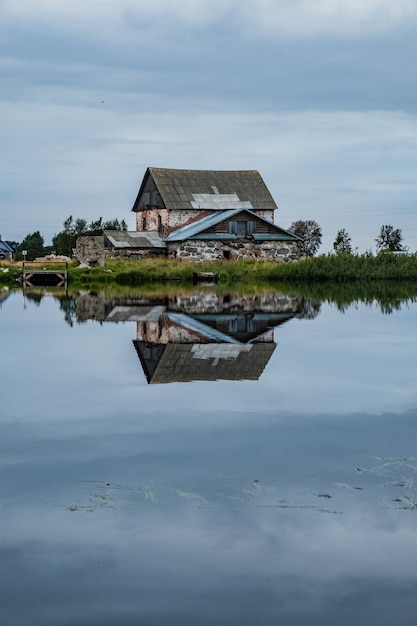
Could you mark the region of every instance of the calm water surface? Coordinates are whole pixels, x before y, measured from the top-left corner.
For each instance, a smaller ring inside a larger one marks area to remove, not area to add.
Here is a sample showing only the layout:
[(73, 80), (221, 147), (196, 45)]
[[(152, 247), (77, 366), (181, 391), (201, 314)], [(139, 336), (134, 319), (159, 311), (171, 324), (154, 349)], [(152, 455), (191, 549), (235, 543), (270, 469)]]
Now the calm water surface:
[(80, 293), (76, 298), (3, 291), (0, 300), (1, 371), (0, 460), (0, 626), (213, 625), (415, 625), (417, 618), (417, 385), (417, 303), (406, 302), (389, 315), (376, 304), (351, 306), (343, 314), (333, 304), (318, 304), (278, 294), (241, 298), (208, 292), (151, 300), (138, 296), (104, 298), (102, 294)]

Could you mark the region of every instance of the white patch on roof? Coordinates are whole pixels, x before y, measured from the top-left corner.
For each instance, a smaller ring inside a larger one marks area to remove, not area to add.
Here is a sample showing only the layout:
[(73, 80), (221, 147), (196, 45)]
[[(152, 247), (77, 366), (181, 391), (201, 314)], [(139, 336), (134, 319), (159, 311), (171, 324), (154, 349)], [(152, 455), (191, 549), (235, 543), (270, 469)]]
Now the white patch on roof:
[(194, 344), (192, 347), (193, 358), (198, 359), (215, 359), (212, 365), (216, 365), (220, 359), (227, 359), (236, 360), (241, 353), (246, 352), (250, 352), (253, 346), (249, 345), (221, 344)]
[(161, 248), (166, 247), (157, 231), (119, 231), (105, 230), (104, 234), (114, 248), (146, 248), (150, 247)]
[(221, 194), (216, 192), (213, 194), (192, 194), (194, 199), (195, 200), (190, 202), (194, 209), (200, 209), (223, 210), (241, 208), (252, 209), (253, 207), (250, 201), (241, 201), (236, 193), (228, 194)]
[(120, 306), (115, 306), (106, 318), (106, 322), (117, 321), (155, 322), (157, 322), (166, 311), (166, 307), (161, 305), (150, 308), (148, 307), (126, 306), (118, 305)]

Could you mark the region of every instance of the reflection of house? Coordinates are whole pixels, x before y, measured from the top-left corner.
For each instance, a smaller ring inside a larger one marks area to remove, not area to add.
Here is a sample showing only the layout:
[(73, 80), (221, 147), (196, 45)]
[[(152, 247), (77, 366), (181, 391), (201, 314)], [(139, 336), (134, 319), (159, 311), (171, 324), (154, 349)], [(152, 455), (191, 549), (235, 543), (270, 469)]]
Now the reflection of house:
[(138, 294), (105, 297), (103, 293), (82, 293), (77, 297), (76, 314), (78, 322), (90, 319), (108, 322), (134, 322), (136, 326), (136, 338), (133, 342), (148, 383), (185, 382), (195, 380), (242, 379), (257, 380), (261, 375), (276, 347), (274, 332), (278, 326), (303, 313), (303, 299), (278, 293), (266, 293), (253, 295), (227, 294), (204, 290), (161, 297), (149, 297)]
[(275, 349), (274, 329), (300, 312), (300, 301), (296, 298), (274, 294), (255, 296), (220, 295), (212, 292), (201, 292), (170, 297), (164, 302), (118, 303), (106, 313), (106, 321), (131, 321), (136, 323), (136, 338), (133, 342), (146, 377), (149, 383), (185, 382), (194, 380), (241, 379), (258, 380)]
[(290, 315), (252, 316), (243, 316), (227, 315), (216, 321), (216, 316), (211, 315), (209, 320), (182, 314), (167, 312), (160, 316), (160, 311), (148, 311), (144, 317), (137, 321), (137, 339), (133, 342), (149, 383), (185, 382), (195, 380), (258, 380), (276, 347), (272, 328), (290, 318)]
[(258, 171), (213, 171), (148, 168), (146, 172), (132, 210), (136, 213), (136, 230), (141, 233), (156, 232), (167, 246), (168, 256), (196, 260), (236, 259), (249, 258), (276, 260), (296, 259), (295, 242), (300, 238), (274, 224), (274, 212), (278, 208)]

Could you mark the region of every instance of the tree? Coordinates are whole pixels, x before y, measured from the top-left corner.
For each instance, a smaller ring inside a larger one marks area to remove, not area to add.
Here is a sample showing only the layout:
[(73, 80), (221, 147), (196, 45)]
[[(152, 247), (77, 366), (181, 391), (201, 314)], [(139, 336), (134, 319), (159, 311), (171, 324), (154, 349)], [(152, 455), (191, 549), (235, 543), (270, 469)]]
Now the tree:
[(59, 233), (52, 238), (52, 242), (54, 249), (57, 254), (71, 257), (73, 248), (75, 248), (77, 237), (83, 234), (87, 231), (87, 222), (83, 219), (73, 219), (72, 214), (63, 222), (64, 230)]
[(27, 235), (24, 239), (20, 245), (20, 251), (26, 250), (27, 254), (26, 258), (30, 261), (35, 259), (35, 258), (44, 256), (44, 240), (42, 236), (39, 231)]
[(101, 216), (99, 219), (90, 223), (88, 227), (88, 232), (85, 234), (92, 235), (101, 235), (104, 230), (114, 230), (123, 231), (127, 230), (127, 223), (123, 220), (119, 221), (117, 218), (103, 222)]
[(300, 254), (304, 256), (314, 256), (321, 244), (322, 236), (322, 232), (318, 223), (313, 220), (299, 220), (294, 222), (293, 222), (289, 229), (293, 233), (301, 238), (301, 241), (296, 242)]
[(88, 225), (86, 220), (78, 218), (74, 220), (72, 214), (63, 222), (64, 230), (53, 237), (52, 242), (56, 253), (61, 255), (72, 256), (72, 252), (76, 245), (76, 241), (79, 236), (89, 235), (94, 236), (98, 236), (102, 234), (104, 230), (127, 230), (127, 225), (125, 221), (116, 219), (103, 222), (102, 217), (97, 220), (92, 221)]
[(333, 248), (336, 254), (347, 253), (352, 253), (351, 239), (346, 230), (343, 228), (338, 231), (335, 239), (333, 244)]
[(402, 242), (403, 238), (401, 229), (394, 229), (392, 225), (383, 225), (380, 230), (379, 236), (375, 239), (377, 247), (378, 252), (383, 250), (398, 251), (403, 251), (404, 249)]

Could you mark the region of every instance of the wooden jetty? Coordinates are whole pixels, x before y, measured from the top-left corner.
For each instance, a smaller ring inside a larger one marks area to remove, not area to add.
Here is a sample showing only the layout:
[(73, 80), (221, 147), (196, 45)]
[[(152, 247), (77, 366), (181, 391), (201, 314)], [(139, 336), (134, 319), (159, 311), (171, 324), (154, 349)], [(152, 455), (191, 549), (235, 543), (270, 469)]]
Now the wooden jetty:
[(203, 283), (210, 284), (217, 284), (219, 281), (219, 275), (218, 273), (210, 272), (194, 272), (193, 275), (193, 283), (194, 285)]
[(23, 286), (32, 287), (43, 285), (47, 286), (62, 287), (67, 287), (67, 270), (51, 270), (23, 269)]

